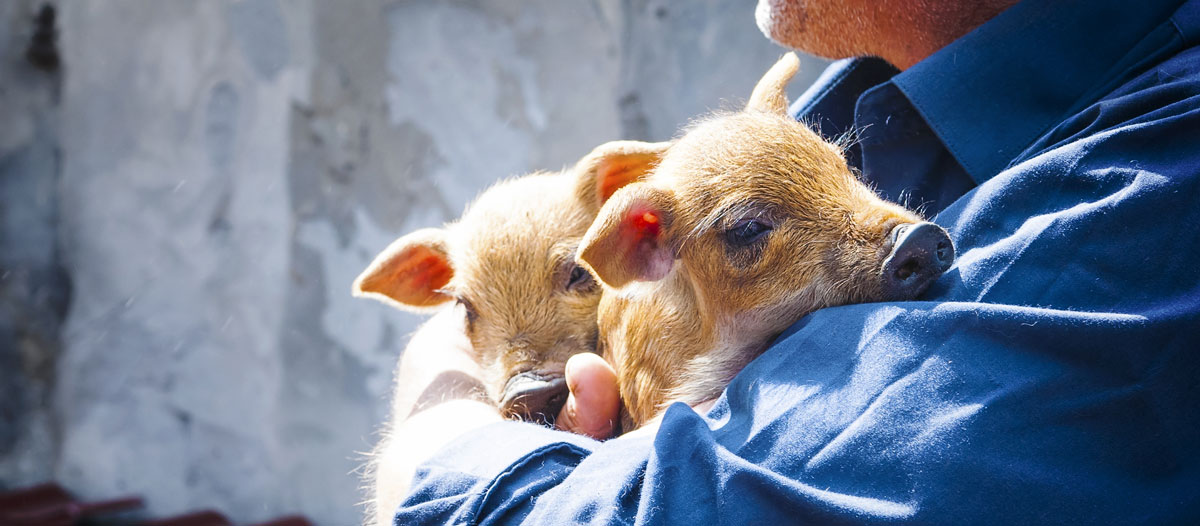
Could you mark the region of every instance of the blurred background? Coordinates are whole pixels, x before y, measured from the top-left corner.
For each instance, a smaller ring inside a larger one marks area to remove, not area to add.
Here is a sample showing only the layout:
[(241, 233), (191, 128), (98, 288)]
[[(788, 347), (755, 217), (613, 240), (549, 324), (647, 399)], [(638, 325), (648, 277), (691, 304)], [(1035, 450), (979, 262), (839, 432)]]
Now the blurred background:
[[(320, 524), (361, 523), (359, 467), (385, 419), (394, 363), (419, 318), (349, 295), (350, 283), (377, 252), (402, 233), (454, 219), (477, 193), (500, 177), (569, 165), (600, 143), (618, 138), (665, 140), (690, 119), (712, 109), (736, 106), (783, 50), (758, 33), (751, 2), (707, 0), (478, 1), (292, 0), (1, 0), (0, 5), (0, 490), (55, 479), (82, 497), (143, 494), (153, 515), (213, 507), (242, 522), (299, 511)], [(806, 58), (793, 98), (824, 66)]]

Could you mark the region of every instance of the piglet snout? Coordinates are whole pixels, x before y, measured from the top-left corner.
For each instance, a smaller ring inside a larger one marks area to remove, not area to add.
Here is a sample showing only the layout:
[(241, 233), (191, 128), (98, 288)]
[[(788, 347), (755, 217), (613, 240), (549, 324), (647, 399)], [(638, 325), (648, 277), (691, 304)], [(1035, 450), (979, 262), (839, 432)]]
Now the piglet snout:
[(566, 402), (568, 391), (566, 380), (560, 375), (546, 375), (531, 371), (518, 374), (509, 379), (505, 386), (500, 406), (503, 414), (516, 417), (520, 419), (545, 425), (552, 425), (558, 413)]
[(945, 230), (936, 224), (928, 222), (895, 226), (891, 234), (892, 248), (883, 265), (883, 285), (891, 300), (909, 300), (919, 295), (934, 281), (952, 265), (956, 253), (953, 244)]

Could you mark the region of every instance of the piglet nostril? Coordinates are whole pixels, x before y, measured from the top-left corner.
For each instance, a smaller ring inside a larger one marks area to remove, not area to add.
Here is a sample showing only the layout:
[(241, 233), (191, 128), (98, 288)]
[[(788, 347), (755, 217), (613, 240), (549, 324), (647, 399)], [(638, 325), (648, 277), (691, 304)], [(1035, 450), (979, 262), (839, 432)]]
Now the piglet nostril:
[(936, 251), (936, 257), (939, 262), (950, 263), (953, 259), (953, 249), (949, 240), (945, 240), (938, 243)]
[(895, 272), (895, 277), (900, 280), (903, 281), (908, 279), (919, 270), (920, 266), (915, 259), (909, 259), (900, 265)]

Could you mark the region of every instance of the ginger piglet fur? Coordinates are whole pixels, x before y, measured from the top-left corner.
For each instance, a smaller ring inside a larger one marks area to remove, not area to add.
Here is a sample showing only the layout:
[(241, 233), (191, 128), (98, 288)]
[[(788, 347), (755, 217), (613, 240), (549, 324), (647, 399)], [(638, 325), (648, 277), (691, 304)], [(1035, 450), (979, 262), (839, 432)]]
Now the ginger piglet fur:
[(853, 303), (910, 300), (925, 290), (953, 262), (953, 246), (945, 231), (901, 206), (883, 200), (855, 177), (840, 149), (787, 115), (786, 85), (798, 68), (798, 58), (789, 52), (757, 84), (744, 111), (715, 114), (693, 125), (649, 164), (656, 164), (646, 177), (622, 188), (606, 203), (581, 243), (577, 259), (605, 285), (599, 308), (599, 349), (616, 370), (624, 407), (623, 426), (628, 431), (654, 418), (668, 402), (700, 403), (717, 397), (734, 375), (765, 349), (771, 340), (800, 317), (824, 307)]

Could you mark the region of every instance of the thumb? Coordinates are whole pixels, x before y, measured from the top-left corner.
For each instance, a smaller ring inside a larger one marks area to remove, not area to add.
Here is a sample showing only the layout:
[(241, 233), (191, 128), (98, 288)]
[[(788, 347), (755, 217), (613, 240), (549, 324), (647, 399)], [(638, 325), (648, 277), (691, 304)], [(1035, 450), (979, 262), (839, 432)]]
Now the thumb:
[(598, 439), (606, 439), (613, 435), (619, 414), (620, 399), (615, 371), (604, 359), (594, 353), (582, 353), (573, 356), (566, 362), (565, 375), (570, 394), (556, 421), (557, 428)]

